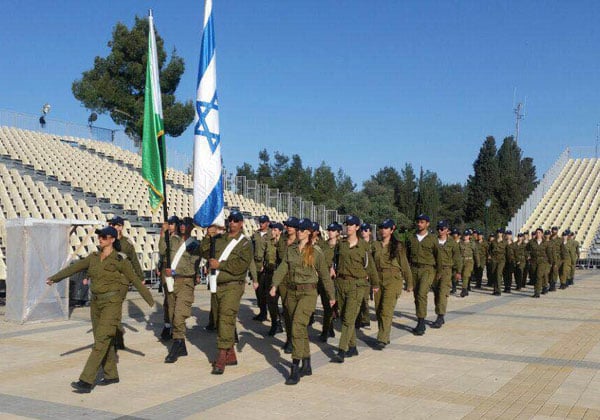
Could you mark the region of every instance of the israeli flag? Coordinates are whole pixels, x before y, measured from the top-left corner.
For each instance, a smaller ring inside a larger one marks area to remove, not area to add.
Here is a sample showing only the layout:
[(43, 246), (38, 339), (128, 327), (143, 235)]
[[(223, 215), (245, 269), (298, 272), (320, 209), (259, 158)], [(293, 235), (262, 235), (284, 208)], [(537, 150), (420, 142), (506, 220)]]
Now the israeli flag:
[(212, 6), (212, 0), (206, 0), (205, 5), (203, 31), (200, 56), (196, 102), (195, 111), (196, 109), (194, 140), (194, 224), (205, 227), (215, 224), (224, 227), (224, 208), (223, 187), (221, 153), (219, 127), (219, 114), (216, 84), (216, 55)]

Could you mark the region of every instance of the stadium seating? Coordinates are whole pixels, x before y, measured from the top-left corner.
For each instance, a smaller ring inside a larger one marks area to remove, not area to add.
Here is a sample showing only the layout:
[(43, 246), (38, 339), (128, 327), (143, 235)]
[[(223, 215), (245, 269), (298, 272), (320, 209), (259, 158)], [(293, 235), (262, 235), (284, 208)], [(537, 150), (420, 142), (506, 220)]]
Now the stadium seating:
[(548, 230), (553, 226), (557, 226), (562, 230), (569, 229), (576, 232), (576, 238), (580, 243), (582, 254), (582, 258), (586, 258), (589, 250), (600, 245), (594, 243), (600, 224), (600, 160), (596, 158), (583, 158), (579, 159), (569, 159), (565, 166), (523, 226), (521, 230), (535, 230), (538, 226)]
[[(162, 218), (160, 212), (153, 214), (150, 209), (147, 187), (141, 176), (141, 157), (134, 153), (124, 150), (109, 143), (86, 139), (48, 134), (2, 126), (0, 130), (0, 269), (0, 279), (6, 279), (5, 251), (5, 219), (24, 217), (47, 219), (68, 219), (105, 221), (116, 214), (126, 218), (125, 233), (133, 242), (144, 270), (150, 270), (156, 265), (158, 248), (158, 232)], [(192, 189), (193, 185), (191, 175), (169, 168), (167, 172), (167, 201), (170, 213), (182, 216), (191, 215), (193, 207)], [(264, 213), (274, 220), (284, 220), (288, 215), (229, 191), (224, 192), (227, 216), (231, 207), (235, 207), (246, 214), (255, 217)], [(71, 247), (74, 254), (82, 256), (96, 249), (97, 245), (92, 226), (83, 227), (79, 226), (71, 239)], [(244, 222), (244, 233), (250, 235), (258, 225), (251, 217)], [(201, 239), (203, 232), (197, 228), (193, 233)]]

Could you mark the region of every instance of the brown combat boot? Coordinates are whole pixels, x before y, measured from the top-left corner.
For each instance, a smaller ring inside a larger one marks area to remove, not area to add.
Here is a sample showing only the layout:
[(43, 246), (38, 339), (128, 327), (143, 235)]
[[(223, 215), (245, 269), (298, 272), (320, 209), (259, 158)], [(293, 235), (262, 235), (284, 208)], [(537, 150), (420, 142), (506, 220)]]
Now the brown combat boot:
[(221, 349), (219, 349), (219, 353), (217, 359), (213, 363), (213, 369), (211, 373), (217, 375), (223, 374), (225, 369), (227, 357), (227, 350)]
[(226, 350), (226, 360), (225, 365), (228, 366), (233, 366), (238, 364), (234, 347), (229, 348), (231, 349)]

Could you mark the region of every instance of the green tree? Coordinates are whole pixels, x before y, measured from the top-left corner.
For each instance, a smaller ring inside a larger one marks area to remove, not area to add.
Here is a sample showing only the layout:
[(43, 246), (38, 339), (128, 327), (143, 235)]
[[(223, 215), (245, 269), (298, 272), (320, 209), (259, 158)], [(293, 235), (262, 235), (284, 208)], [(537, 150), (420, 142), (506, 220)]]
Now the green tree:
[(317, 204), (324, 204), (330, 208), (337, 206), (337, 201), (342, 197), (338, 194), (335, 175), (331, 169), (331, 167), (322, 162), (321, 165), (314, 170), (312, 182), (313, 190), (311, 196), (312, 201)]
[(244, 176), (248, 179), (256, 179), (256, 173), (253, 168), (249, 163), (245, 162), (240, 166), (236, 167), (236, 176)]
[(493, 136), (487, 136), (473, 165), (474, 170), (474, 174), (469, 176), (467, 183), (467, 200), (465, 210), (465, 218), (467, 222), (484, 224), (486, 210), (485, 203), (489, 198), (491, 201), (491, 205), (488, 216), (488, 230), (499, 223), (498, 204), (495, 199), (495, 193), (500, 173), (498, 169), (497, 150), (495, 140)]
[[(148, 19), (136, 17), (134, 25), (130, 31), (124, 23), (117, 23), (113, 29), (112, 40), (107, 43), (111, 51), (106, 58), (95, 56), (93, 69), (83, 72), (82, 78), (73, 82), (72, 91), (74, 95), (87, 109), (102, 114), (108, 113), (115, 123), (125, 128), (125, 132), (138, 147), (142, 137), (143, 127), (145, 79), (148, 45)], [(194, 108), (191, 100), (184, 103), (176, 101), (175, 92), (185, 68), (183, 59), (173, 50), (170, 61), (166, 64), (167, 56), (164, 49), (164, 40), (156, 33), (156, 39), (165, 132), (172, 137), (180, 136), (194, 119)]]
[(401, 183), (399, 189), (398, 206), (398, 210), (408, 218), (412, 218), (416, 212), (417, 186), (417, 179), (413, 168), (410, 163), (406, 163), (404, 169), (401, 170)]
[(257, 170), (257, 179), (258, 183), (262, 183), (272, 187), (273, 182), (272, 175), (272, 170), (270, 164), (270, 158), (269, 154), (265, 148), (259, 152), (259, 164)]

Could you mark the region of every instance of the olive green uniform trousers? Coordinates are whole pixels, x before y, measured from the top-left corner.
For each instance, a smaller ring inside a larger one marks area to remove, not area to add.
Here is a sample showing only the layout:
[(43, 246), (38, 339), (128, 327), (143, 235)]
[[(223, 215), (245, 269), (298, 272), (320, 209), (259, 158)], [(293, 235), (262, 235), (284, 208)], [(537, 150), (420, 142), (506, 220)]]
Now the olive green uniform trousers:
[(339, 350), (348, 351), (349, 347), (356, 347), (356, 341), (355, 321), (360, 309), (360, 303), (363, 297), (362, 287), (358, 287), (358, 282), (363, 280), (350, 277), (342, 278), (338, 277), (335, 282), (337, 301), (342, 322), (339, 346)]
[(548, 287), (549, 283), (549, 276), (551, 268), (550, 264), (546, 262), (537, 262), (532, 265), (534, 265), (535, 277), (536, 281), (535, 286), (535, 293), (539, 294), (543, 288)]
[(287, 309), (286, 302), (287, 297), (288, 289), (286, 281), (283, 281), (278, 287), (278, 292), (281, 297), (283, 309), (283, 313), (284, 323), (286, 335), (286, 341), (291, 340), (292, 336), (292, 322)]
[(391, 270), (380, 271), (380, 281), (379, 291), (374, 294), (375, 309), (378, 325), (378, 330), (377, 341), (388, 344), (390, 341), (390, 336), (395, 307), (402, 290), (403, 283), (399, 270)]
[(309, 284), (303, 285), (294, 290), (293, 288), (298, 287), (293, 285), (288, 288), (286, 296), (286, 310), (292, 322), (292, 359), (302, 359), (310, 357), (310, 353), (308, 331), (308, 325), (310, 318), (316, 307), (317, 297), (317, 292), (316, 285)]
[(320, 297), (323, 309), (323, 327), (322, 331), (324, 334), (328, 333), (331, 327), (333, 319), (333, 311), (329, 303), (329, 297), (328, 297), (324, 287), (319, 282), (318, 289), (318, 293)]
[(569, 277), (572, 270), (572, 264), (570, 259), (563, 259), (560, 268), (560, 284), (562, 285), (566, 285), (567, 281), (570, 277)]
[(417, 318), (425, 318), (427, 315), (427, 307), (428, 293), (433, 283), (436, 272), (435, 268), (432, 266), (417, 266), (413, 265), (412, 270), (414, 288), (413, 292), (415, 301), (416, 314)]
[(115, 349), (113, 343), (116, 331), (121, 322), (122, 310), (122, 292), (115, 291), (92, 296), (90, 308), (94, 342), (91, 353), (81, 374), (79, 379), (90, 384), (95, 384), (99, 368), (102, 367), (106, 379), (115, 379), (119, 377), (117, 369), (117, 359)]
[(186, 326), (184, 321), (191, 316), (191, 308), (194, 301), (194, 278), (190, 278), (175, 276), (174, 287), (173, 292), (166, 292), (168, 296), (169, 301), (168, 305), (170, 309), (170, 319), (173, 330), (173, 339), (185, 339)]
[(474, 261), (472, 258), (468, 259), (469, 258), (464, 258), (463, 260), (462, 277), (462, 288), (463, 290), (467, 290), (469, 286), (470, 279), (473, 272), (474, 266)]
[(217, 292), (213, 294), (216, 296), (217, 324), (217, 348), (221, 350), (227, 350), (233, 347), (235, 340), (235, 330), (240, 303), (244, 290), (244, 281), (236, 281), (217, 285)]
[(494, 261), (493, 266), (494, 264), (493, 281), (494, 292), (501, 293), (501, 285), (503, 284), (504, 276), (504, 271), (506, 260), (504, 259), (501, 259)]
[(434, 292), (435, 312), (438, 315), (446, 315), (447, 305), (448, 299), (452, 285), (452, 267), (443, 267), (442, 269), (440, 278), (435, 277), (432, 284), (432, 288)]

